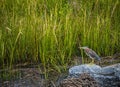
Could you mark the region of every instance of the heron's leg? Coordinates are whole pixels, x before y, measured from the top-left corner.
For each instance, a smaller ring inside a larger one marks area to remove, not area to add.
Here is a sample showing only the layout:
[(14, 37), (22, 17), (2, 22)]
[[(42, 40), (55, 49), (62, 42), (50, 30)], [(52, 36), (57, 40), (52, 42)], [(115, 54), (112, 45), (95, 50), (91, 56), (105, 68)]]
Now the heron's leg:
[(91, 60), (93, 61), (89, 64), (92, 65), (94, 64), (94, 59)]
[(92, 64), (94, 64), (94, 59), (92, 59)]

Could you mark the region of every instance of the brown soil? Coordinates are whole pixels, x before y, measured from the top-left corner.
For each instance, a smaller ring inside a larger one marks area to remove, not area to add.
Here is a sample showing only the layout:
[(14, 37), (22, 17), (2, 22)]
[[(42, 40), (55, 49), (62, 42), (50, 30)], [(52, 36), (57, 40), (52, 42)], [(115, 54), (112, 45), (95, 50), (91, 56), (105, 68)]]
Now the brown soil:
[(20, 77), (16, 77), (19, 79), (14, 80), (12, 79), (14, 78), (10, 78), (13, 80), (7, 81), (5, 81), (0, 84), (0, 87), (47, 87), (49, 86), (46, 86), (50, 84), (48, 82), (50, 81), (45, 80), (44, 75), (40, 73), (38, 69), (36, 68), (28, 68), (24, 69), (19, 69), (15, 71), (20, 73), (19, 76)]
[[(58, 74), (59, 75), (55, 75), (58, 73), (52, 72), (54, 73), (50, 74), (50, 78), (49, 80), (45, 80), (44, 75), (45, 74), (41, 74), (38, 68), (23, 68), (19, 69), (16, 69), (11, 72), (17, 73), (15, 72), (19, 72), (17, 79), (13, 79), (14, 77), (11, 78), (12, 80), (9, 81), (9, 80), (4, 81), (0, 79), (0, 87), (56, 87), (55, 85), (57, 78), (60, 78), (57, 76), (61, 76)], [(91, 78), (88, 74), (84, 74), (79, 78), (72, 78), (67, 80), (65, 79), (66, 80), (61, 79), (63, 80), (60, 86), (58, 87), (98, 87), (97, 83), (95, 82), (93, 78)], [(113, 56), (103, 57), (101, 61), (102, 62), (96, 62), (94, 63), (101, 65), (99, 66), (104, 66), (113, 64), (118, 63), (120, 62), (120, 53), (118, 54), (117, 54)], [(79, 58), (77, 59), (77, 57), (76, 57), (72, 64), (74, 65), (78, 64), (78, 65), (82, 63), (78, 62)], [(84, 61), (86, 62), (90, 63), (89, 62), (92, 60), (87, 60), (89, 61)], [(9, 72), (11, 71), (7, 70), (5, 71)], [(1, 74), (1, 70), (0, 72)], [(77, 64), (76, 62), (77, 61)]]
[(99, 87), (97, 83), (89, 74), (85, 73), (81, 74), (82, 75), (78, 78), (71, 78), (65, 79), (61, 82), (59, 87)]

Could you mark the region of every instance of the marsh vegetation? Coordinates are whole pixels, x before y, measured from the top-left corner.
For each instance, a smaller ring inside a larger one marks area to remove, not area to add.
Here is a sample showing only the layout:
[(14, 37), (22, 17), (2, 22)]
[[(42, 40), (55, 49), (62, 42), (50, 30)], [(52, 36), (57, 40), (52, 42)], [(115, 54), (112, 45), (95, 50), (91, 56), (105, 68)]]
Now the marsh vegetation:
[[(78, 56), (84, 55), (84, 53), (77, 47), (82, 46), (87, 46), (93, 49), (101, 56), (107, 56), (112, 55), (118, 52), (120, 52), (120, 1), (118, 0), (1, 0), (0, 3), (0, 69), (7, 69), (11, 70), (12, 69), (18, 65), (24, 65), (24, 64), (28, 65), (28, 67), (31, 65), (38, 64), (39, 70), (40, 72), (45, 74), (46, 78), (48, 75), (48, 73), (54, 71), (59, 73), (65, 71), (69, 65), (73, 61), (73, 57), (77, 55)], [(4, 72), (4, 74), (0, 75), (0, 78), (6, 78), (8, 74)]]

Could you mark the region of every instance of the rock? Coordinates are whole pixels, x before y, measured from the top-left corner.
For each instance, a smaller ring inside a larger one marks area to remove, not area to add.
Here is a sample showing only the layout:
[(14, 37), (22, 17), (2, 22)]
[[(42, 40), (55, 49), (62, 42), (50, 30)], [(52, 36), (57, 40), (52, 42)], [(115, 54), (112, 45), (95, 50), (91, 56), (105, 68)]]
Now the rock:
[(120, 64), (115, 64), (117, 65), (114, 65), (115, 72), (115, 76), (119, 78), (120, 81)]
[(81, 74), (85, 73), (89, 73), (90, 75), (91, 76), (95, 79), (100, 86), (101, 87), (116, 87), (120, 86), (120, 64), (110, 65), (112, 66), (101, 67), (97, 65), (93, 64), (95, 65), (91, 65), (85, 64), (83, 65), (75, 66), (69, 69), (69, 76), (67, 77), (72, 78), (78, 78)]
[(85, 64), (83, 65), (75, 66), (69, 69), (69, 75), (72, 76), (81, 75), (79, 74), (86, 73), (99, 74), (100, 73), (102, 68), (100, 66), (96, 65), (93, 65)]

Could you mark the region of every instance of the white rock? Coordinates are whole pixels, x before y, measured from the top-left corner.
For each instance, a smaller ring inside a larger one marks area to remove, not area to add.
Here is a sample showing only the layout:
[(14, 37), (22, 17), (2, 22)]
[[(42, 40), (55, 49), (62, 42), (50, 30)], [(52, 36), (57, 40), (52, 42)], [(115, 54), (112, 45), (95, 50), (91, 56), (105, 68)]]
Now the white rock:
[(71, 75), (76, 74), (87, 73), (91, 73), (96, 74), (101, 72), (101, 67), (97, 65), (93, 64), (94, 65), (85, 64), (83, 65), (75, 66), (69, 69), (69, 74)]
[[(75, 66), (73, 66), (73, 67), (69, 69), (69, 76), (67, 77), (79, 77), (80, 75), (80, 74), (84, 73), (88, 73), (99, 83), (101, 87), (105, 87), (103, 86), (108, 87), (120, 87), (120, 82), (119, 84), (120, 80), (120, 64), (110, 65), (111, 66), (101, 67), (100, 66), (93, 64), (95, 65), (84, 64), (83, 65)], [(108, 86), (105, 86), (106, 85)]]

